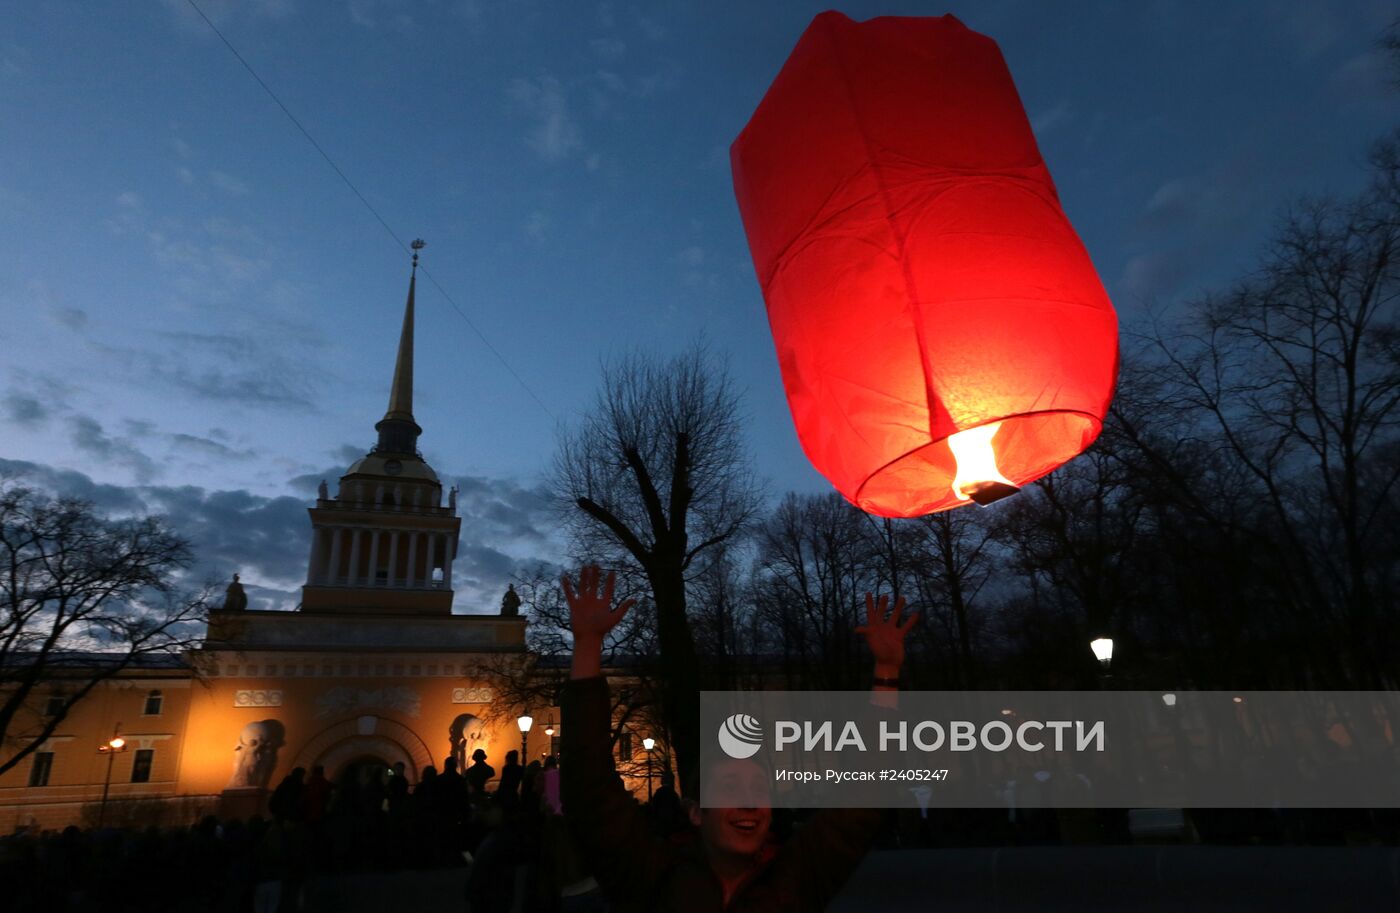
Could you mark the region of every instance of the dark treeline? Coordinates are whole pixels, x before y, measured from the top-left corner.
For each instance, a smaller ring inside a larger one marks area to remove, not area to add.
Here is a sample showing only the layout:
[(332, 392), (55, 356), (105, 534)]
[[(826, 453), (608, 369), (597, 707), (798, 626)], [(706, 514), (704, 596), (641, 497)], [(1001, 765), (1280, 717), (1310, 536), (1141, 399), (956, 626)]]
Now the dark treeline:
[[(1093, 688), (1100, 670), (1087, 645), (1097, 635), (1115, 638), (1114, 685), (1121, 688), (1346, 689), (1395, 688), (1399, 666), (1396, 603), (1400, 572), (1400, 325), (1397, 321), (1396, 255), (1400, 234), (1400, 139), (1397, 134), (1374, 147), (1367, 187), (1352, 198), (1302, 200), (1284, 214), (1256, 269), (1229, 288), (1145, 321), (1125, 321), (1118, 392), (1102, 433), (1090, 451), (1015, 496), (984, 510), (972, 507), (911, 520), (883, 520), (860, 512), (836, 495), (789, 495), (765, 512), (747, 508), (742, 533), (732, 528), (685, 563), (685, 609), (706, 687), (745, 687), (763, 679), (795, 688), (863, 688), (869, 673), (856, 634), (867, 591), (903, 596), (923, 611), (910, 645), (909, 684), (921, 688)], [(535, 646), (544, 655), (567, 652), (563, 613), (551, 579), (525, 580)], [(650, 656), (658, 684), (665, 683), (667, 644), (657, 641), (656, 610), (623, 629), (609, 648), (646, 679)], [(612, 557), (644, 604), (651, 595), (646, 569), (621, 552)], [(580, 560), (610, 557), (596, 536), (578, 541)]]
[(739, 673), (744, 655), (762, 654), (803, 687), (858, 687), (863, 670), (854, 635), (867, 590), (900, 594), (923, 609), (909, 674), (922, 687), (1093, 688), (1097, 669), (1087, 643), (1100, 634), (1115, 638), (1114, 670), (1121, 687), (1394, 689), (1399, 668), (1396, 601), (1400, 573), (1400, 325), (1397, 321), (1397, 270), (1400, 236), (1400, 144), (1392, 137), (1374, 149), (1370, 184), (1352, 200), (1304, 200), (1283, 217), (1258, 269), (1232, 287), (1138, 330), (1126, 326), (1118, 393), (1101, 437), (1089, 452), (1017, 495), (986, 510), (969, 508), (902, 522), (868, 517), (836, 496), (790, 496), (757, 527), (752, 565), (716, 562), (695, 581), (697, 624), (706, 653), (735, 658), (726, 668)]

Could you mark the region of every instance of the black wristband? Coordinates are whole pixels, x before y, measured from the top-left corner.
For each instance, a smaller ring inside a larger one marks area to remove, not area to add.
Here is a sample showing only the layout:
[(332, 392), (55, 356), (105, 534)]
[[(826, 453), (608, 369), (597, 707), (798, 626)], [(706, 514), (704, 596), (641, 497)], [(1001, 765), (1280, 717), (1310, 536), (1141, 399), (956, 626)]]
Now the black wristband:
[(873, 684), (877, 686), (899, 689), (901, 681), (897, 678), (893, 678), (873, 677)]

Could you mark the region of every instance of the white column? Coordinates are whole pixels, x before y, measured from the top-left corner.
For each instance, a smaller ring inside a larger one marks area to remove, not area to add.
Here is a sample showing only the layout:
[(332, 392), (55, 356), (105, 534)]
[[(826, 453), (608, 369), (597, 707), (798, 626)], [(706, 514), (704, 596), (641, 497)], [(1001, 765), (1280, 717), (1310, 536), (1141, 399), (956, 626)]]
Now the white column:
[(321, 559), (321, 553), (324, 543), (324, 529), (316, 525), (313, 529), (313, 537), (308, 564), (308, 570), (306, 584), (313, 585), (316, 581), (317, 564)]
[(368, 586), (377, 586), (377, 567), (378, 549), (380, 534), (379, 530), (373, 530), (368, 532), (371, 538), (369, 566), (369, 573)]
[(406, 584), (407, 588), (413, 588), (416, 580), (416, 568), (415, 564), (416, 558), (417, 546), (419, 535), (417, 531), (410, 531), (407, 533), (409, 540), (409, 546), (407, 567)]
[(352, 541), (350, 559), (350, 564), (347, 575), (347, 581), (349, 585), (354, 586), (358, 584), (359, 575), (358, 572), (358, 562), (361, 537), (363, 530), (359, 528), (354, 528), (352, 535)]
[(396, 564), (398, 549), (398, 545), (401, 534), (398, 530), (389, 532), (390, 542), (390, 547), (388, 565), (386, 580), (386, 586), (393, 587), (395, 583)]
[(342, 538), (342, 527), (334, 527), (332, 532), (330, 554), (327, 560), (325, 571), (325, 585), (337, 585), (339, 581), (339, 568)]
[(453, 551), (453, 547), (454, 543), (450, 533), (443, 536), (444, 542), (444, 571), (443, 580), (445, 588), (451, 590), (452, 566), (454, 558)]

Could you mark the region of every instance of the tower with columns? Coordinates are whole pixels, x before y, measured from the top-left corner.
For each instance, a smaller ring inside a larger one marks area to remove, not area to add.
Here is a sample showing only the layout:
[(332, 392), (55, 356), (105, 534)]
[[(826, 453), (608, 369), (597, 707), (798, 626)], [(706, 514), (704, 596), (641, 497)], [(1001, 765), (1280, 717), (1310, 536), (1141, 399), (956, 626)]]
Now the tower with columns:
[(302, 612), (449, 615), (452, 607), (452, 568), (461, 524), (452, 498), (445, 505), (441, 481), (416, 448), (421, 429), (413, 417), (413, 359), (416, 270), (417, 241), (387, 411), (376, 425), (378, 443), (340, 478), (334, 497), (320, 497), (309, 511), (314, 535), (302, 603)]

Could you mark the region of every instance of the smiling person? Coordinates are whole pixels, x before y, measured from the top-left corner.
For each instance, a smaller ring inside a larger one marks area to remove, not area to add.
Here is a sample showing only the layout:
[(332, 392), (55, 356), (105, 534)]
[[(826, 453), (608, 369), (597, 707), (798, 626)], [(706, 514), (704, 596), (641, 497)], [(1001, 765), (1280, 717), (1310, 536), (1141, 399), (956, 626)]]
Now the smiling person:
[[(723, 760), (704, 771), (720, 794), (731, 798), (726, 808), (690, 808), (690, 821), (698, 829), (698, 840), (688, 845), (654, 837), (645, 811), (632, 800), (617, 776), (610, 746), (611, 714), (607, 686), (600, 667), (603, 638), (634, 603), (630, 599), (612, 609), (615, 575), (591, 566), (581, 569), (577, 589), (566, 575), (563, 580), (575, 640), (571, 676), (564, 695), (561, 772), (565, 817), (614, 910), (695, 913), (759, 911), (790, 913), (822, 910), (836, 894), (869, 848), (883, 816), (877, 809), (829, 809), (818, 811), (786, 844), (776, 845), (768, 840), (772, 819), (769, 772), (753, 760)], [(888, 613), (888, 599), (867, 597), (867, 624), (861, 627), (875, 659), (875, 703), (893, 707), (897, 680), (904, 656), (904, 637), (916, 616), (913, 612), (901, 621), (903, 599)]]

